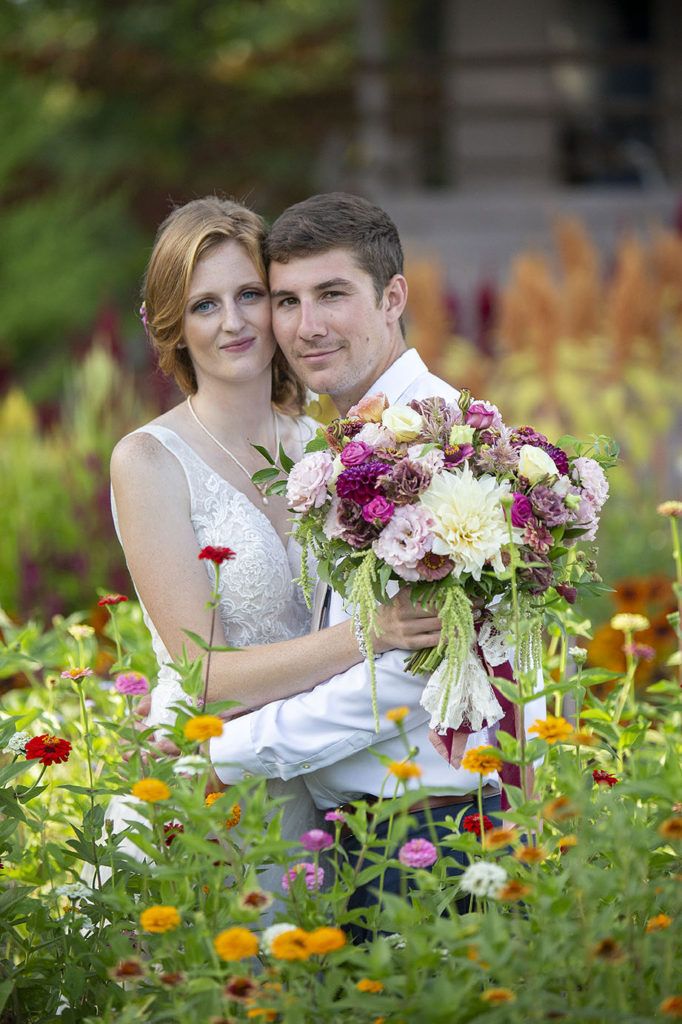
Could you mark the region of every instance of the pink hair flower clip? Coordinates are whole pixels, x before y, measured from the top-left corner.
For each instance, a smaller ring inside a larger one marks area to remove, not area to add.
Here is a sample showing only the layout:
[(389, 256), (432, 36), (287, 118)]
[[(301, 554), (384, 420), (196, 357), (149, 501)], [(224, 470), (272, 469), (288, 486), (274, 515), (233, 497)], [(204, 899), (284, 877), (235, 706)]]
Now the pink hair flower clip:
[(140, 315), (145, 332), (148, 337), (149, 333), (147, 323), (147, 310), (146, 303), (147, 302), (143, 301), (139, 309), (139, 315)]

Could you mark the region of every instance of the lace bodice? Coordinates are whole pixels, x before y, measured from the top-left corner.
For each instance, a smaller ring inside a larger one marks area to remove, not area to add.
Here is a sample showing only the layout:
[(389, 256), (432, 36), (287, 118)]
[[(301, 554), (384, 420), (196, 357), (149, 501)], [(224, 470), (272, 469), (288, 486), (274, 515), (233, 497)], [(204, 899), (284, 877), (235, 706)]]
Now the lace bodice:
[[(138, 429), (157, 438), (178, 460), (186, 476), (190, 497), (190, 516), (200, 549), (208, 545), (231, 547), (237, 557), (221, 565), (219, 577), (220, 600), (219, 611), (226, 643), (238, 647), (265, 644), (293, 638), (308, 633), (311, 617), (300, 589), (293, 581), (300, 571), (300, 548), (291, 537), (285, 547), (270, 521), (247, 497), (209, 467), (187, 443), (169, 428), (151, 424)], [(158, 683), (152, 692), (152, 709), (148, 720), (149, 724), (172, 724), (174, 717), (171, 705), (186, 699), (176, 672), (167, 664), (172, 660), (143, 605), (144, 621), (150, 632), (154, 651), (159, 667)], [(304, 417), (298, 421), (303, 443), (316, 431), (314, 421)], [(215, 565), (209, 561), (204, 561), (212, 589), (215, 584)], [(120, 537), (114, 497), (112, 491), (112, 511), (117, 533)]]

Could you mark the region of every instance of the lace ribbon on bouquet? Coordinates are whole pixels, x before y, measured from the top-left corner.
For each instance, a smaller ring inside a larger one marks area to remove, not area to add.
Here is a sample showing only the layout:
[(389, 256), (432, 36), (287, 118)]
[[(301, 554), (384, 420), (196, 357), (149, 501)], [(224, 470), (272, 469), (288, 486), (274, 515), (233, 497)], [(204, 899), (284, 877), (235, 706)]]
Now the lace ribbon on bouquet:
[[(451, 691), (442, 721), (440, 715), (444, 694), (442, 680), (431, 688), (438, 671), (434, 672), (419, 703), (432, 715), (428, 738), (438, 753), (456, 769), (460, 769), (469, 734), (482, 728), (484, 719), (488, 726), (497, 725), (515, 738), (520, 737), (523, 726), (521, 710), (491, 684), (490, 677), (495, 675), (514, 682), (514, 677), (509, 648), (500, 632), (487, 620), (478, 627), (477, 646), (470, 653)], [(521, 786), (520, 767), (504, 761), (499, 773), (502, 784), (502, 810), (508, 809), (510, 805), (504, 790), (505, 785)], [(529, 791), (532, 791), (533, 769), (530, 765), (527, 770)]]
[(455, 680), (448, 684), (448, 671), (447, 660), (443, 661), (432, 674), (420, 699), (421, 706), (431, 714), (430, 728), (441, 734), (449, 730), (458, 730), (464, 725), (468, 727), (467, 731), (478, 732), (485, 722), (489, 727), (502, 720), (504, 713), (491, 682), (486, 666), (498, 666), (509, 660), (510, 652), (502, 637), (489, 621), (482, 623), (465, 661), (459, 666)]

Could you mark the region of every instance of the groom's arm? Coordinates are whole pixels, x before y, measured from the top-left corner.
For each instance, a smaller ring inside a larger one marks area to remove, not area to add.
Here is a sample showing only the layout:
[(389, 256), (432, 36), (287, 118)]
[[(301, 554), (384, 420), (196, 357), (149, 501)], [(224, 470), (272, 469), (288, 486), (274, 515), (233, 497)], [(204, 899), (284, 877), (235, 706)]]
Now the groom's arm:
[(325, 767), (399, 733), (398, 725), (386, 718), (386, 711), (397, 706), (408, 706), (410, 714), (406, 723), (409, 728), (428, 721), (429, 715), (419, 704), (425, 677), (415, 677), (406, 671), (404, 661), (409, 652), (395, 650), (383, 654), (376, 662), (379, 733), (375, 729), (368, 665), (363, 662), (306, 692), (287, 699), (276, 701), (224, 724), (223, 734), (210, 740), (211, 761), (219, 778), (228, 785), (250, 775), (289, 778)]

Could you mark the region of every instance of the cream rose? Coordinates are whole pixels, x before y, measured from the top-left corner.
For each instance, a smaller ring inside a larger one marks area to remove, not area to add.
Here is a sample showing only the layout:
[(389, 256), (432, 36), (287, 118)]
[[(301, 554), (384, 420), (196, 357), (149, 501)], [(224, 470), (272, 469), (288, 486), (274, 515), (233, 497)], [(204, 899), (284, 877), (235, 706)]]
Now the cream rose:
[(399, 442), (404, 442), (416, 439), (423, 429), (423, 420), (420, 414), (409, 407), (396, 405), (385, 410), (382, 415), (382, 424), (394, 433)]
[(531, 483), (535, 483), (549, 475), (555, 476), (559, 475), (559, 470), (550, 455), (542, 449), (531, 445), (523, 445), (520, 449), (518, 470), (520, 475), (524, 476)]
[(471, 443), (471, 441), (475, 431), (474, 427), (462, 424), (455, 424), (451, 429), (449, 440), (449, 445), (459, 445)]

